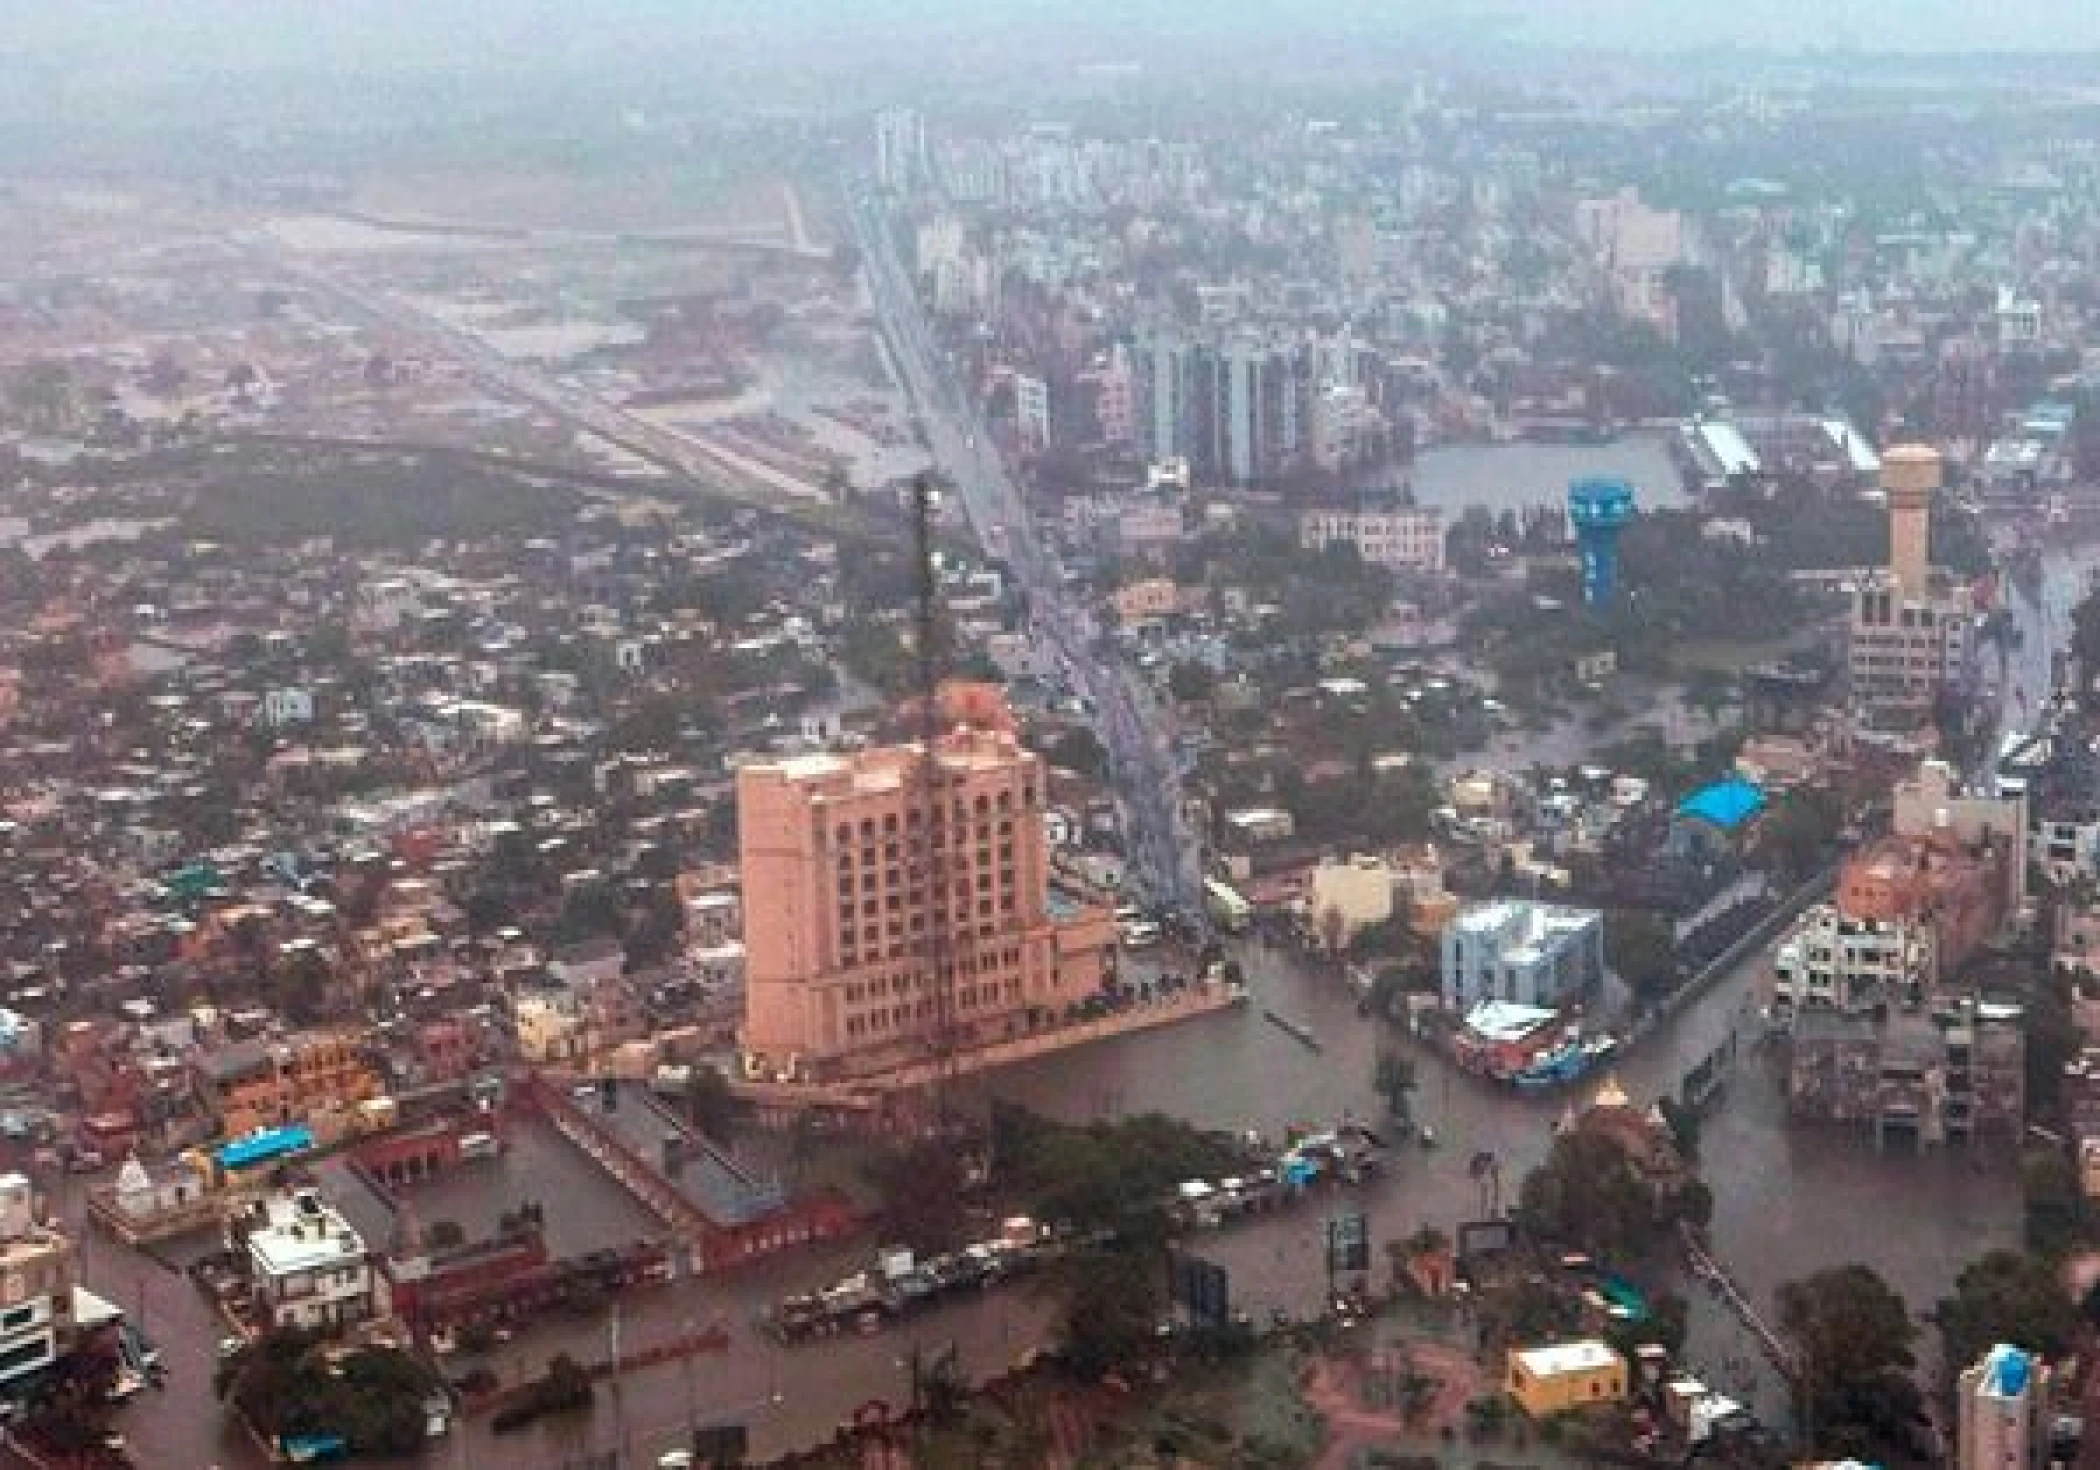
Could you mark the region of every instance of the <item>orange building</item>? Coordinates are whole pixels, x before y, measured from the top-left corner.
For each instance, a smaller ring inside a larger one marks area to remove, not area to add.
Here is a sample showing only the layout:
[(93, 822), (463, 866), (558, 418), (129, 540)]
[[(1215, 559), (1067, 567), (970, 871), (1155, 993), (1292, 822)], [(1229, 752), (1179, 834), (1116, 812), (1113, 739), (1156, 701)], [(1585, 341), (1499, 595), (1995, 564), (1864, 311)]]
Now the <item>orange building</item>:
[(1840, 870), (1836, 907), (1844, 918), (1921, 925), (1931, 930), (1936, 973), (1943, 977), (1993, 935), (2005, 919), (2006, 864), (2017, 859), (2008, 840), (1968, 847), (1948, 836), (1937, 834), (1921, 837), (1885, 836), (1855, 853)]
[(325, 1139), (347, 1130), (357, 1105), (380, 1096), (384, 1089), (356, 1034), (312, 1033), (277, 1041), (259, 1040), (232, 1043), (195, 1054), (191, 1061), (193, 1086), (225, 1137), (240, 1137), (258, 1129), (303, 1122)]
[(1052, 898), (1043, 821), (1044, 762), (1018, 744), (1002, 705), (999, 718), (955, 725), (938, 742), (931, 780), (920, 745), (882, 747), (848, 755), (810, 755), (743, 767), (738, 776), (738, 815), (747, 958), (744, 1039), (748, 1067), (754, 1076), (826, 1079), (871, 1074), (926, 1058), (941, 1042), (943, 1010), (933, 968), (937, 954), (951, 1004), (946, 1009), (950, 1042), (961, 1049), (1019, 1035), (1100, 989), (1113, 951), (1113, 926), (1107, 910)]

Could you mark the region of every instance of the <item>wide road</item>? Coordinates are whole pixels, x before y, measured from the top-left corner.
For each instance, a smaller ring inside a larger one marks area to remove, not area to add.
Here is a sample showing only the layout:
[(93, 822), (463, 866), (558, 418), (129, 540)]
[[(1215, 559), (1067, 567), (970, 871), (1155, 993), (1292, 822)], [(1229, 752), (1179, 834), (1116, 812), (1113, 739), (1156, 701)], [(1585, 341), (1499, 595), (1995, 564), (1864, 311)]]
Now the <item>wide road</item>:
[(1200, 849), (1183, 822), (1176, 762), (1156, 700), (1116, 655), (1091, 613), (1064, 586), (1061, 568), (1043, 550), (1022, 496), (1010, 478), (975, 406), (946, 370), (947, 359), (924, 314), (913, 279), (898, 255), (888, 216), (876, 200), (856, 193), (851, 214), (870, 292), (897, 371), (920, 419), (930, 453), (956, 493), (980, 543), (1001, 552), (1028, 601), (1032, 631), (1054, 650), (1070, 684), (1095, 708), (1096, 731), (1113, 760), (1125, 819), (1129, 861), (1136, 888), (1151, 898), (1201, 915)]

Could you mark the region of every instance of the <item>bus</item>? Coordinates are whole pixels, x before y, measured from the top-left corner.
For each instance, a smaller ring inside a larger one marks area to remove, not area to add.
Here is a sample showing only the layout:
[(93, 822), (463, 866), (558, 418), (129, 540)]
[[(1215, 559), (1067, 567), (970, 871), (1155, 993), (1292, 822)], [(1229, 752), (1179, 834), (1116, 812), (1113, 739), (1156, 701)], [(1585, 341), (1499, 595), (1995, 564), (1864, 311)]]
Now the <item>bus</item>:
[(1218, 879), (1206, 879), (1204, 885), (1205, 903), (1210, 919), (1224, 931), (1236, 933), (1242, 931), (1251, 923), (1253, 915), (1251, 904), (1233, 888)]

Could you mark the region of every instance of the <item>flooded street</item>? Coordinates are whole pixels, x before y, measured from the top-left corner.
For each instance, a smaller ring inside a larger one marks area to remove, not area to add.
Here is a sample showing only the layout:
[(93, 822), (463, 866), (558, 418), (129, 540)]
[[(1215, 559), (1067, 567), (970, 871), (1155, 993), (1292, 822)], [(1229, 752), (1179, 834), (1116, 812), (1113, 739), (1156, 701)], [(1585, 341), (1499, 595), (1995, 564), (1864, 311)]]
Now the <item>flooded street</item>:
[[(1761, 953), (1649, 1035), (1623, 1059), (1617, 1075), (1636, 1103), (1651, 1103), (1735, 1033), (1740, 1047), (1725, 1092), (1704, 1121), (1700, 1147), (1701, 1174), (1715, 1194), (1715, 1251), (1755, 1302), (1768, 1308), (1779, 1284), (1827, 1267), (1862, 1259), (1884, 1275), (1919, 1313), (1945, 1294), (1963, 1263), (2019, 1235), (2019, 1204), (2012, 1160), (2002, 1152), (1877, 1153), (1866, 1133), (1787, 1127), (1781, 1088), (1752, 1042), (1768, 955)], [(994, 1080), (999, 1094), (1073, 1121), (1157, 1109), (1209, 1126), (1254, 1127), (1274, 1136), (1288, 1126), (1372, 1115), (1378, 1104), (1370, 1086), (1379, 1040), (1375, 1023), (1359, 1018), (1344, 982), (1254, 946), (1244, 959), (1257, 990), (1253, 1006), (1182, 1027), (1123, 1039), (1082, 1053), (1009, 1071)], [(1390, 1172), (1362, 1195), (1374, 1242), (1403, 1237), (1425, 1222), (1447, 1229), (1483, 1213), (1491, 1192), (1467, 1172), (1474, 1151), (1493, 1152), (1500, 1166), (1502, 1201), (1511, 1204), (1524, 1174), (1546, 1157), (1555, 1121), (1573, 1101), (1586, 1101), (1595, 1081), (1547, 1099), (1518, 1095), (1457, 1071), (1418, 1047), (1420, 1080), (1413, 1111), (1438, 1134), (1439, 1148), (1399, 1148)], [(1234, 1294), (1248, 1309), (1312, 1310), (1323, 1288), (1318, 1206), (1209, 1238), (1204, 1247), (1234, 1272)], [(1776, 1418), (1784, 1408), (1767, 1375), (1728, 1382), (1719, 1365), (1751, 1354), (1748, 1335), (1695, 1289), (1691, 1356)], [(1264, 1006), (1311, 1028), (1322, 1044), (1316, 1053), (1260, 1015)]]

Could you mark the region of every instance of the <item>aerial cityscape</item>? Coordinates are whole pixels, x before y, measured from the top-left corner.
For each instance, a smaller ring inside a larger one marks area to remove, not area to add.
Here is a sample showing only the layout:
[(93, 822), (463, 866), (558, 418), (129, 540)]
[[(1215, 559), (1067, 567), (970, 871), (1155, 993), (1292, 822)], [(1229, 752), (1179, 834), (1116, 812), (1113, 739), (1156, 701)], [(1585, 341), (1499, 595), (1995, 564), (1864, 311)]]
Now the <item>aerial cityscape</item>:
[(2100, 19), (2037, 6), (1657, 6), (1105, 6), (434, 2), (289, 12), (139, 2), (26, 19), (0, 67), (0, 1465), (59, 1470), (369, 1462), (526, 1470), (1732, 1466), (2100, 1467), (2100, 1036), (2100, 102)]

